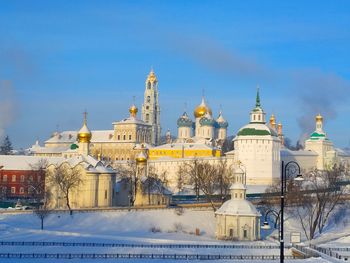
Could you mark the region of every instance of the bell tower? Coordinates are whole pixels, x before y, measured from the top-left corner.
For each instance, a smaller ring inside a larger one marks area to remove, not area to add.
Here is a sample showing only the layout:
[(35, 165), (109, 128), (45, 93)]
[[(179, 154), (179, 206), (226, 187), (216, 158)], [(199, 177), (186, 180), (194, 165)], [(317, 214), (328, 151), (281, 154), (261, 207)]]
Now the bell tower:
[(142, 108), (142, 120), (147, 123), (152, 125), (152, 145), (159, 145), (160, 143), (161, 132), (160, 119), (160, 109), (158, 95), (158, 80), (152, 68), (146, 80), (145, 86), (144, 101)]

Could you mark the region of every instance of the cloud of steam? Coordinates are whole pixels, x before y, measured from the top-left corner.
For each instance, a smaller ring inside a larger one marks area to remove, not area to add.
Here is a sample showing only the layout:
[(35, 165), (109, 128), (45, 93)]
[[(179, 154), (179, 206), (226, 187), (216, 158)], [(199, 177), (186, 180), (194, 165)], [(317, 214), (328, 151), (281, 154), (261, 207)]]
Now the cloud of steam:
[(350, 89), (350, 82), (337, 75), (330, 73), (325, 73), (318, 70), (308, 70), (304, 71), (299, 71), (293, 75), (299, 98), (301, 115), (297, 119), (301, 131), (301, 135), (299, 141), (302, 145), (309, 135), (315, 128), (315, 124), (314, 117), (319, 113), (323, 116), (325, 121), (335, 119), (337, 116), (337, 107), (341, 104), (346, 102), (349, 98), (348, 92)]
[(15, 118), (16, 112), (14, 90), (12, 82), (7, 80), (0, 80), (0, 139), (5, 133), (5, 129), (12, 123)]

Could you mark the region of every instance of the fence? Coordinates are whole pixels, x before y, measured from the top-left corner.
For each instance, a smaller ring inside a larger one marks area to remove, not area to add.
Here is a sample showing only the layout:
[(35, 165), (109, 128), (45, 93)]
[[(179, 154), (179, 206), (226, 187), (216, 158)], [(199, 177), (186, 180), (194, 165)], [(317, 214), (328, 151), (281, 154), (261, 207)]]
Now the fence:
[[(159, 259), (164, 259), (187, 260), (226, 260), (230, 259), (243, 260), (272, 260), (279, 259), (279, 256), (271, 255), (221, 255), (199, 254), (97, 254), (65, 253), (0, 253), (0, 258), (36, 258), (59, 259), (119, 259)], [(295, 256), (285, 256), (285, 259), (295, 259)]]
[(342, 259), (346, 261), (350, 259), (350, 256), (344, 255), (340, 255), (342, 254), (337, 252), (346, 251), (350, 251), (350, 249), (349, 247), (339, 248), (326, 248), (320, 247), (313, 245), (307, 246), (295, 245), (295, 249), (296, 248), (304, 253), (307, 257), (310, 256), (316, 257), (320, 256), (320, 253), (339, 259)]
[[(48, 242), (42, 241), (44, 242), (32, 241), (0, 241), (0, 246), (70, 246), (93, 247), (115, 247), (138, 248), (213, 248), (218, 249), (216, 248), (239, 249), (278, 249), (281, 247), (278, 245), (223, 245), (217, 244), (219, 245), (195, 244), (134, 244), (112, 243), (102, 243), (80, 242)], [(291, 246), (285, 244), (285, 248), (289, 249)]]

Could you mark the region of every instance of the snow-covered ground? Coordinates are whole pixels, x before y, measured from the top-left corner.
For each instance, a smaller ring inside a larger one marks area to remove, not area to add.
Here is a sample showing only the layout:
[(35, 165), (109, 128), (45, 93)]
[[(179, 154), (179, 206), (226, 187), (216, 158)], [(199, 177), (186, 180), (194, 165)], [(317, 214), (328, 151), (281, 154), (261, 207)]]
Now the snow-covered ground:
[[(29, 241), (84, 242), (130, 244), (196, 244), (215, 245), (242, 244), (246, 246), (253, 245), (272, 245), (277, 246), (278, 242), (266, 240), (254, 242), (239, 242), (219, 241), (215, 239), (215, 219), (213, 211), (203, 211), (187, 210), (183, 213), (179, 213), (175, 210), (168, 209), (164, 210), (129, 211), (76, 213), (71, 216), (67, 213), (53, 213), (45, 220), (44, 231), (40, 230), (40, 221), (34, 214), (0, 214), (0, 241)], [(279, 255), (278, 247), (267, 249), (245, 248), (241, 249), (215, 248), (176, 248), (124, 247), (85, 247), (79, 246), (75, 247), (57, 246), (0, 246), (1, 253), (107, 253), (111, 254), (120, 253), (173, 254), (250, 255)], [(327, 262), (320, 259), (308, 259), (302, 261), (296, 259), (291, 262)], [(49, 262), (49, 259), (26, 259), (22, 262)], [(118, 262), (142, 262), (151, 260), (139, 259), (118, 260)], [(112, 261), (107, 259), (102, 260), (97, 259), (93, 260), (84, 259), (84, 262), (107, 262)], [(66, 260), (61, 258), (59, 262), (78, 262), (79, 260), (74, 259)], [(1, 262), (15, 262), (19, 259), (0, 259)], [(287, 223), (286, 228), (294, 231), (295, 226)], [(235, 262), (235, 260), (220, 260), (220, 262)], [(291, 255), (291, 251), (286, 249), (285, 255)], [(200, 231), (200, 235), (195, 235), (197, 227)], [(170, 263), (179, 260), (166, 260)], [(248, 260), (247, 262), (261, 262), (258, 260), (254, 261)], [(152, 260), (154, 262), (162, 262), (162, 260)]]

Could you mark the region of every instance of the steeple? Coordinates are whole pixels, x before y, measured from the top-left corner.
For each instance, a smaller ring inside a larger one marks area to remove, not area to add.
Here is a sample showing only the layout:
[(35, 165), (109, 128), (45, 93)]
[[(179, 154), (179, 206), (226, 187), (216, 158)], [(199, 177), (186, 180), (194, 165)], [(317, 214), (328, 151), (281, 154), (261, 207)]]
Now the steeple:
[(259, 90), (259, 86), (257, 86), (256, 102), (256, 108), (260, 108), (261, 107), (260, 100)]
[(87, 113), (86, 111), (82, 114), (84, 114), (84, 119), (82, 128), (79, 130), (78, 135), (78, 142), (79, 146), (78, 150), (79, 154), (86, 155), (90, 154), (89, 153), (89, 146), (91, 139), (92, 135), (90, 131), (87, 126)]
[(152, 145), (159, 145), (160, 143), (161, 132), (160, 119), (160, 109), (158, 96), (158, 80), (152, 67), (151, 70), (146, 79), (145, 88), (144, 98), (144, 102), (142, 106), (142, 120), (148, 124), (152, 125)]
[(259, 86), (257, 89), (256, 100), (255, 108), (251, 111), (250, 116), (250, 123), (261, 123), (265, 124), (266, 122), (265, 117), (266, 119), (266, 115), (261, 106), (259, 90)]
[(316, 132), (320, 134), (324, 134), (323, 127), (323, 116), (322, 118), (321, 114), (318, 114), (315, 119), (316, 121)]

